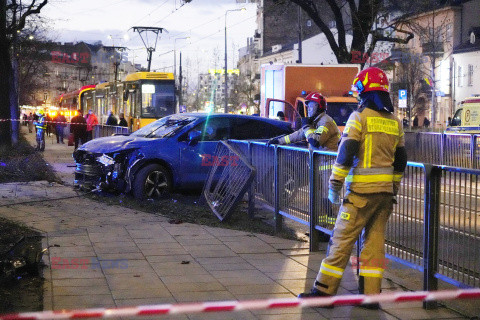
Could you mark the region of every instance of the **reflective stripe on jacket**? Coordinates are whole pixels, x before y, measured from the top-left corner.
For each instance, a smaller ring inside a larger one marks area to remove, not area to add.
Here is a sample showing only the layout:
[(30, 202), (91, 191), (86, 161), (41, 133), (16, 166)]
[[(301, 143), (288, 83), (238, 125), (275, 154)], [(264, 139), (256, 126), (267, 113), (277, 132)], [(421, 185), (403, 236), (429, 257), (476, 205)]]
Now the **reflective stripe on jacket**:
[(41, 129), (46, 130), (47, 126), (46, 121), (44, 116), (40, 116), (36, 122), (35, 121), (35, 125), (37, 129)]
[[(394, 193), (393, 184), (401, 182), (403, 172), (394, 172), (395, 151), (405, 145), (402, 123), (395, 115), (366, 108), (360, 111), (353, 112), (347, 122), (340, 145), (338, 157), (332, 169), (332, 174), (330, 178), (330, 188), (334, 190), (340, 190), (344, 182), (348, 190), (358, 193)], [(349, 152), (348, 145), (359, 146), (355, 153)]]
[(338, 151), (338, 143), (341, 137), (340, 132), (334, 120), (323, 111), (319, 116), (317, 116), (313, 122), (314, 125), (306, 126), (289, 135), (283, 137), (279, 139), (279, 144), (288, 144), (307, 140), (310, 148), (325, 151)]

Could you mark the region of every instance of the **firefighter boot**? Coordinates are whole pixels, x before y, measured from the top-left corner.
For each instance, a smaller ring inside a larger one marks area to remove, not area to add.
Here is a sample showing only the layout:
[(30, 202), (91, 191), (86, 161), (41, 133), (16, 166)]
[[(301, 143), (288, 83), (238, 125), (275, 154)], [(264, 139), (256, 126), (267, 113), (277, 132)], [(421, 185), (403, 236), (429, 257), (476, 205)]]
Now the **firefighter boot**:
[[(378, 310), (380, 307), (379, 303), (367, 303), (369, 304), (365, 304), (359, 305), (361, 308), (373, 310)], [(363, 276), (360, 276), (359, 279), (359, 294), (364, 294), (365, 292), (365, 280)]]
[[(313, 287), (310, 292), (300, 293), (298, 296), (298, 298), (307, 298), (326, 297), (331, 297), (331, 295), (325, 293), (319, 290), (315, 287)], [(323, 306), (320, 308), (326, 308), (330, 309), (335, 307), (333, 305), (329, 305), (327, 306)]]

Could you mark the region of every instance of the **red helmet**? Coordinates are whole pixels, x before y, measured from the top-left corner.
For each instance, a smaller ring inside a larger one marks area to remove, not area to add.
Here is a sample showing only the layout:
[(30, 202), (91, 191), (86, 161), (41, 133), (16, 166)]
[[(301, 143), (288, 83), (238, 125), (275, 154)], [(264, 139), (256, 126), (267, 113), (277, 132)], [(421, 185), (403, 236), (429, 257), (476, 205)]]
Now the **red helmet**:
[(370, 67), (365, 69), (358, 73), (353, 82), (353, 85), (356, 89), (359, 94), (364, 92), (375, 91), (381, 91), (388, 92), (389, 88), (389, 83), (386, 74), (381, 69), (374, 67)]
[(306, 102), (311, 101), (317, 102), (319, 105), (320, 112), (322, 112), (326, 110), (327, 106), (327, 102), (323, 95), (318, 92), (310, 92), (305, 98), (305, 100)]

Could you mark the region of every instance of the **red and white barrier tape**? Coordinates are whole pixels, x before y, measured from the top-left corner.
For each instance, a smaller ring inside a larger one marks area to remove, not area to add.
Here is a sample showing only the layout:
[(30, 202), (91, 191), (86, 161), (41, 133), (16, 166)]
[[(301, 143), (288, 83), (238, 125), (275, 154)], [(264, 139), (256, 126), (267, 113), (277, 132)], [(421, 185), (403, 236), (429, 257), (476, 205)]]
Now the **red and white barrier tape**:
[[(0, 122), (7, 122), (11, 121), (24, 122), (33, 122), (36, 120), (32, 120), (14, 119), (0, 119)], [(55, 123), (66, 124), (70, 122), (65, 122), (49, 121), (45, 121), (45, 123)]]
[[(21, 122), (34, 122), (34, 120), (13, 119), (0, 119), (0, 122), (8, 122), (12, 121)], [(62, 124), (66, 125), (68, 124), (72, 124), (71, 122), (66, 121), (68, 122), (49, 121), (45, 121), (45, 123), (50, 124)], [(88, 125), (85, 123), (73, 123), (75, 126), (76, 125)], [(114, 126), (110, 125), (107, 127), (116, 127), (118, 126)], [(102, 126), (106, 126), (108, 125), (104, 125)], [(96, 124), (99, 125), (101, 124)], [(93, 126), (95, 126), (94, 124)]]
[(294, 298), (241, 301), (225, 301), (198, 303), (178, 304), (169, 304), (142, 306), (119, 308), (101, 308), (77, 310), (70, 310), (35, 312), (21, 313), (5, 315), (0, 315), (0, 320), (16, 320), (59, 319), (98, 318), (108, 318), (145, 316), (175, 314), (188, 314), (195, 313), (235, 311), (262, 309), (291, 308), (319, 307), (328, 306), (359, 305), (373, 303), (390, 303), (420, 301), (453, 300), (456, 299), (480, 299), (480, 289), (469, 289), (465, 290), (403, 292), (373, 295), (344, 295), (328, 297), (309, 298), (303, 299)]

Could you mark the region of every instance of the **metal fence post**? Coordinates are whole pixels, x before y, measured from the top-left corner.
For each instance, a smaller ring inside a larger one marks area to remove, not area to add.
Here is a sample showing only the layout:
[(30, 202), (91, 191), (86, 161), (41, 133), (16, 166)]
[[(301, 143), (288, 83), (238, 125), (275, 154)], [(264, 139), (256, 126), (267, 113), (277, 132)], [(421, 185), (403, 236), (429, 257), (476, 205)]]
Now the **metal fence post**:
[(446, 153), (444, 151), (446, 144), (446, 134), (444, 133), (442, 133), (441, 140), (441, 147), (440, 151), (441, 163), (443, 165), (445, 165), (445, 160), (446, 162), (445, 156), (446, 158)]
[(275, 232), (277, 233), (282, 231), (283, 227), (283, 217), (280, 213), (280, 202), (279, 169), (279, 149), (277, 145), (275, 145), (274, 148), (274, 212), (275, 228)]
[(315, 252), (319, 250), (319, 231), (315, 229), (318, 219), (316, 215), (316, 190), (319, 190), (315, 183), (315, 167), (314, 154), (313, 150), (309, 150), (309, 194), (310, 192), (309, 201), (309, 215), (310, 219), (309, 228), (310, 237), (309, 250), (311, 252)]
[(471, 161), (471, 168), (476, 169), (477, 169), (476, 160), (477, 145), (476, 141), (477, 139), (477, 135), (472, 135), (471, 138), (471, 146), (470, 144), (471, 153), (470, 157)]
[[(438, 290), (438, 280), (435, 276), (438, 270), (438, 243), (439, 221), (439, 213), (440, 191), (441, 175), (442, 171), (436, 166), (425, 164), (425, 196), (424, 219), (424, 244), (423, 263), (424, 281), (423, 286), (425, 291)], [(425, 301), (422, 306), (426, 309), (433, 309), (437, 307), (436, 301)]]
[[(255, 185), (257, 180), (257, 176), (255, 176), (253, 181), (252, 182), (248, 191), (248, 217), (253, 220), (255, 213)], [(252, 146), (251, 142), (248, 142), (248, 154), (247, 159), (248, 157), (249, 164), (253, 166), (253, 157)]]

